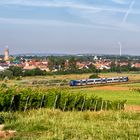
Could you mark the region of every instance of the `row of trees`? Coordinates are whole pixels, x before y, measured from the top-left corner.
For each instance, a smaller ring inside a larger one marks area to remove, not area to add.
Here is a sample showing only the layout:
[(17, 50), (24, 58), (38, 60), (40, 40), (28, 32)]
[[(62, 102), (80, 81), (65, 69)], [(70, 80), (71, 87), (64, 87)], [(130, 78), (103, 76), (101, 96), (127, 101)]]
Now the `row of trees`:
[(46, 71), (43, 71), (38, 68), (37, 68), (30, 70), (24, 70), (23, 68), (15, 66), (10, 66), (8, 69), (0, 72), (0, 80), (3, 80), (8, 78), (9, 79), (13, 79), (14, 77), (27, 76), (33, 76), (46, 75)]
[[(66, 58), (60, 57), (49, 56), (48, 59), (48, 66), (50, 70), (51, 71), (55, 69), (57, 69), (59, 71), (65, 71), (66, 69), (69, 70), (76, 70), (77, 68), (76, 61), (77, 63), (77, 58), (73, 57)], [(68, 60), (68, 64), (67, 66), (67, 62)]]
[(111, 67), (111, 69), (109, 70), (103, 69), (105, 70), (98, 70), (93, 66), (89, 67), (89, 69), (85, 68), (81, 69), (68, 69), (64, 71), (63, 70), (59, 70), (55, 72), (49, 72), (43, 71), (38, 68), (37, 68), (30, 70), (25, 70), (22, 68), (14, 66), (11, 66), (10, 68), (4, 71), (0, 71), (0, 80), (4, 80), (5, 78), (8, 79), (13, 79), (14, 77), (27, 76), (36, 76), (51, 75), (71, 74), (75, 74), (90, 73), (95, 73), (97, 74), (103, 72), (121, 72), (136, 71), (140, 71), (140, 69), (138, 68), (129, 68), (125, 66), (126, 67), (114, 66), (116, 67)]
[[(30, 70), (24, 70), (23, 68), (15, 66), (10, 66), (9, 69), (6, 70), (2, 72), (0, 72), (0, 78), (1, 80), (5, 78), (6, 77), (10, 79), (14, 78), (12, 77), (29, 76), (47, 75), (68, 74), (76, 73), (75, 74), (89, 73), (93, 73), (110, 72), (121, 72), (136, 71), (140, 71), (140, 68), (131, 67), (131, 65), (129, 64), (126, 66), (121, 66), (118, 64), (116, 65), (115, 61), (112, 61), (111, 66), (110, 64), (110, 69), (105, 69), (101, 70), (97, 69), (96, 68), (93, 64), (87, 66), (89, 67), (87, 69), (86, 67), (81, 69), (78, 68), (76, 63), (82, 61), (81, 58), (77, 57), (69, 56), (68, 58), (67, 56), (63, 57), (54, 56), (50, 56), (46, 59), (48, 59), (48, 67), (50, 70), (50, 72), (43, 71), (38, 68)], [(54, 72), (52, 71), (56, 69), (58, 70)], [(92, 59), (90, 58), (89, 58), (90, 61)], [(88, 59), (87, 59), (86, 60), (88, 63)]]
[(107, 71), (110, 72), (122, 72), (135, 71), (140, 71), (140, 68), (132, 67), (131, 68), (131, 64), (129, 62), (128, 65), (126, 65), (120, 66), (119, 64), (115, 64), (115, 62), (112, 62), (110, 66), (110, 70)]
[(48, 59), (49, 61), (48, 66), (50, 70), (51, 71), (55, 69), (59, 70), (58, 71), (58, 73), (67, 74), (68, 73), (87, 73), (94, 72), (92, 73), (107, 72), (121, 72), (136, 71), (140, 71), (140, 68), (131, 67), (131, 63), (128, 63), (128, 65), (120, 66), (119, 61), (127, 60), (125, 59), (127, 58), (123, 59), (123, 56), (118, 62), (118, 64), (116, 64), (116, 61), (113, 57), (112, 62), (110, 66), (110, 69), (102, 69), (104, 70), (96, 69), (96, 68), (93, 64), (89, 65), (88, 66), (88, 70), (87, 68), (79, 69), (77, 66), (77, 62), (92, 62), (94, 63), (93, 57), (85, 57), (81, 56), (83, 57), (73, 56), (63, 57), (53, 56), (49, 56)]

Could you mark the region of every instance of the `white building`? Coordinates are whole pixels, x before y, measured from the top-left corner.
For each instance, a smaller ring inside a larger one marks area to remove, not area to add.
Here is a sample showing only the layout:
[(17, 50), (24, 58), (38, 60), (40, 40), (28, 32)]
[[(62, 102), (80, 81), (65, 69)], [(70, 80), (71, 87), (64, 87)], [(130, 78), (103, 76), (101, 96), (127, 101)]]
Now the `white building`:
[(97, 56), (94, 56), (93, 60), (96, 60), (94, 61), (98, 60), (98, 57)]
[(0, 71), (4, 71), (5, 69), (5, 67), (4, 69), (1, 65), (0, 67)]

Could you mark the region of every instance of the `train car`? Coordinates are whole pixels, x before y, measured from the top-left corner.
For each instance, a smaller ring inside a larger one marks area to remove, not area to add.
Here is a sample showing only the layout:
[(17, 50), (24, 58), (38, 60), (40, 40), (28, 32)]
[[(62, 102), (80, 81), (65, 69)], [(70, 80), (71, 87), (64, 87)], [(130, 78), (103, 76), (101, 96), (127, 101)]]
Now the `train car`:
[(79, 85), (80, 87), (81, 83), (81, 80), (71, 80), (70, 82), (70, 86), (78, 86)]
[(71, 80), (70, 82), (70, 86), (78, 86), (91, 85), (98, 84), (113, 83), (122, 82), (126, 82), (130, 79), (127, 77), (113, 77), (111, 78), (103, 78), (89, 79), (75, 80)]
[(128, 82), (129, 80), (129, 78), (127, 77), (123, 77), (123, 82)]
[(87, 85), (90, 85), (95, 84), (95, 79), (88, 79), (87, 81)]
[(102, 83), (107, 83), (107, 78), (102, 78)]

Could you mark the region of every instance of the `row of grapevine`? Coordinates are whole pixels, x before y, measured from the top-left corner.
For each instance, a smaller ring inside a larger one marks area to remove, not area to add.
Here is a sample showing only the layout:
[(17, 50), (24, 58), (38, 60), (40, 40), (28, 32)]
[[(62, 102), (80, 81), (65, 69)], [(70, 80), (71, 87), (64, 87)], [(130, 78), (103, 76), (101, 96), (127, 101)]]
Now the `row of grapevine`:
[(137, 93), (140, 93), (140, 88), (132, 88), (131, 90)]
[(25, 111), (29, 109), (45, 108), (60, 109), (63, 111), (70, 111), (74, 110), (79, 111), (90, 110), (94, 111), (107, 110), (120, 110), (124, 109), (124, 105), (126, 101), (112, 101), (104, 100), (95, 96), (89, 96), (85, 94), (84, 95), (79, 93), (69, 93), (68, 91), (52, 89), (52, 90), (45, 91), (29, 89), (7, 89), (5, 90), (0, 90), (0, 111)]
[(53, 85), (68, 85), (69, 83), (69, 81), (67, 80), (34, 80), (32, 83), (32, 85), (50, 85), (48, 86)]

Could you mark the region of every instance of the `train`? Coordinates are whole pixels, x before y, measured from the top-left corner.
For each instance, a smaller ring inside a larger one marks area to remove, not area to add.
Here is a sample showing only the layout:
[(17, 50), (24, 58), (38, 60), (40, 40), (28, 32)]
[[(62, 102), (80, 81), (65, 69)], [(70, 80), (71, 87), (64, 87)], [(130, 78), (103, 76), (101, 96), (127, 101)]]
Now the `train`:
[(101, 78), (89, 79), (75, 80), (71, 80), (69, 84), (71, 86), (80, 86), (89, 85), (100, 84), (113, 83), (124, 82), (128, 82), (129, 80), (129, 78), (127, 77), (113, 77), (109, 78)]

